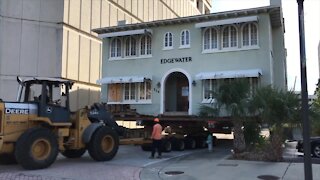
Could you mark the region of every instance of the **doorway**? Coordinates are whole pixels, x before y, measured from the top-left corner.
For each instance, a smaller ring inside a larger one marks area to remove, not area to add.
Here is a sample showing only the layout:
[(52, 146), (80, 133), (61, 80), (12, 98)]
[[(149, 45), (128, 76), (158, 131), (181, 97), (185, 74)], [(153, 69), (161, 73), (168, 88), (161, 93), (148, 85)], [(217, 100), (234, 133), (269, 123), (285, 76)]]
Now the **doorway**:
[(180, 115), (187, 115), (189, 110), (189, 83), (188, 79), (186, 75), (180, 72), (173, 72), (168, 75), (166, 80), (165, 81), (165, 94), (165, 114)]

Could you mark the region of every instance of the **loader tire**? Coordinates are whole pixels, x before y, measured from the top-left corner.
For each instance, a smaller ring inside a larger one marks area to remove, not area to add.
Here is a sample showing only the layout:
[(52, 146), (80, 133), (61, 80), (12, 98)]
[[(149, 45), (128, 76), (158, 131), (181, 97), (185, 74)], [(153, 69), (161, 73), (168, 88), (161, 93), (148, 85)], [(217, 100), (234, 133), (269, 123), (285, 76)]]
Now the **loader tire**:
[(117, 133), (112, 129), (108, 127), (104, 126), (96, 130), (92, 136), (90, 141), (88, 144), (88, 150), (89, 154), (92, 158), (93, 159), (97, 161), (107, 161), (112, 159), (116, 154), (118, 150), (119, 146), (119, 138)]
[(49, 129), (43, 128), (31, 128), (22, 134), (19, 138), (16, 144), (15, 149), (15, 157), (18, 163), (25, 169), (31, 170), (47, 168), (55, 161), (58, 154), (58, 144), (57, 139), (53, 133)]
[(86, 149), (84, 148), (80, 149), (68, 149), (64, 151), (61, 151), (61, 153), (64, 157), (69, 158), (78, 158), (82, 157), (82, 156), (86, 151)]

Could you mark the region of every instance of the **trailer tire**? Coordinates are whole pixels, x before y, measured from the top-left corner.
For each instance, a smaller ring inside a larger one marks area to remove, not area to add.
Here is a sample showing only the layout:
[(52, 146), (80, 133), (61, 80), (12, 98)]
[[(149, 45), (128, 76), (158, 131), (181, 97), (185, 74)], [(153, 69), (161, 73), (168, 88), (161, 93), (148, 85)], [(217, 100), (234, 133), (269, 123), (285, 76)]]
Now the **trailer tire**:
[(196, 147), (198, 148), (202, 148), (200, 149), (206, 148), (207, 144), (205, 139), (201, 137), (197, 139), (196, 142)]
[(93, 159), (97, 161), (107, 161), (112, 159), (116, 154), (118, 150), (119, 146), (119, 138), (117, 134), (114, 130), (109, 127), (104, 126), (96, 130), (92, 136), (90, 141), (88, 144), (88, 150), (89, 154), (92, 158)]
[(186, 148), (189, 149), (196, 149), (196, 140), (193, 138), (186, 138), (185, 140)]
[(170, 140), (166, 139), (164, 140), (162, 140), (162, 151), (165, 152), (171, 152), (172, 150), (172, 144)]
[(16, 144), (15, 149), (15, 157), (18, 163), (25, 169), (31, 170), (47, 168), (55, 161), (58, 154), (58, 144), (57, 139), (53, 133), (49, 129), (43, 128), (30, 128), (20, 136)]
[(80, 149), (66, 149), (65, 151), (61, 151), (61, 153), (64, 157), (69, 158), (79, 158), (83, 156), (83, 155), (86, 151), (86, 149), (84, 148)]
[(173, 146), (174, 146), (174, 150), (180, 151), (184, 151), (185, 149), (185, 143), (183, 139), (175, 139)]

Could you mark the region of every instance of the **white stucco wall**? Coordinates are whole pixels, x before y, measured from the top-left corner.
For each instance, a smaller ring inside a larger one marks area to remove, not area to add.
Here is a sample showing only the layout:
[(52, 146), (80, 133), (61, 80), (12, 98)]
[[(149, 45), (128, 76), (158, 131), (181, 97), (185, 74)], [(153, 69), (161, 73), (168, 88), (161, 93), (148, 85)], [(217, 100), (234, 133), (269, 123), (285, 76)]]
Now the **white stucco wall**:
[[(132, 76), (152, 76), (152, 103), (147, 104), (141, 103), (129, 103), (131, 108), (136, 109), (138, 113), (153, 115), (162, 114), (165, 100), (164, 94), (165, 88), (163, 87), (166, 77), (172, 72), (181, 72), (188, 77), (189, 85), (189, 114), (197, 115), (201, 103), (203, 99), (203, 90), (202, 81), (195, 78), (197, 74), (203, 72), (232, 71), (254, 69), (262, 69), (262, 75), (260, 79), (261, 86), (272, 85), (278, 88), (286, 89), (286, 79), (285, 52), (283, 40), (284, 33), (281, 26), (272, 26), (269, 13), (261, 13), (257, 15), (258, 17), (258, 46), (251, 49), (243, 48), (240, 44), (238, 49), (226, 50), (221, 49), (211, 53), (202, 53), (203, 43), (203, 29), (199, 28), (195, 28), (195, 23), (172, 24), (168, 25), (160, 25), (156, 27), (149, 27), (152, 31), (152, 57), (146, 58), (132, 58), (116, 60), (109, 60), (110, 54), (109, 47), (110, 38), (103, 39), (103, 60), (102, 64), (103, 70), (102, 77)], [(181, 31), (186, 29), (190, 31), (190, 48), (180, 48), (180, 35)], [(169, 50), (163, 50), (163, 40), (165, 32), (171, 32), (173, 35), (173, 49)], [(169, 63), (161, 64), (161, 59), (176, 58), (182, 57), (191, 57), (193, 61), (177, 63)], [(102, 90), (102, 101), (107, 102), (107, 85), (103, 85)], [(239, 33), (238, 43), (241, 43), (241, 33)], [(195, 79), (196, 87), (190, 84)], [(157, 85), (159, 81), (161, 85), (160, 89)], [(124, 104), (129, 102), (123, 102)]]

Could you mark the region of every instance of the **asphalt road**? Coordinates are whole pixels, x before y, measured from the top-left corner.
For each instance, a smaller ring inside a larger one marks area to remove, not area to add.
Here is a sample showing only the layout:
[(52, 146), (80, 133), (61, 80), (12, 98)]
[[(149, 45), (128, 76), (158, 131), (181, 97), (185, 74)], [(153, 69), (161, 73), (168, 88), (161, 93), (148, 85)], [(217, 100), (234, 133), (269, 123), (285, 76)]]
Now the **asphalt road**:
[(175, 158), (192, 154), (204, 150), (186, 150), (181, 152), (175, 151), (168, 153), (164, 153), (162, 159), (149, 159), (150, 153), (141, 150), (140, 146), (121, 145), (117, 154), (113, 160), (106, 162), (97, 162), (91, 159), (87, 152), (82, 158), (76, 159), (68, 159), (60, 155), (58, 157), (55, 163), (46, 169), (36, 170), (25, 170), (17, 164), (9, 165), (0, 164), (0, 180), (6, 180), (10, 179), (15, 180), (44, 180), (52, 180), (92, 180), (138, 180), (140, 175), (140, 171), (145, 167)]
[[(162, 159), (149, 159), (150, 152), (142, 151), (139, 146), (122, 145), (114, 159), (107, 162), (97, 162), (91, 159), (87, 152), (82, 158), (76, 159), (67, 159), (60, 155), (54, 164), (47, 169), (35, 170), (24, 170), (18, 165), (6, 165), (0, 164), (0, 180), (101, 180), (130, 180), (149, 179), (155, 179), (152, 177), (160, 177), (160, 179), (169, 179), (172, 177), (184, 177), (188, 179), (185, 172), (184, 176), (166, 176), (166, 171), (178, 169), (191, 170), (192, 172), (193, 162), (196, 167), (204, 163), (208, 163), (217, 162), (216, 166), (220, 168), (224, 168), (225, 164), (229, 165), (238, 164), (238, 163), (223, 163), (231, 154), (230, 152), (232, 145), (231, 141), (220, 141), (219, 145), (214, 148), (214, 152), (208, 153), (207, 149), (193, 150), (186, 150), (181, 152), (175, 151), (168, 153), (164, 153)], [(301, 153), (296, 152), (294, 144), (287, 144), (285, 149), (284, 156), (287, 162), (303, 162), (303, 157), (301, 157)], [(320, 159), (314, 159), (314, 163), (319, 163)], [(188, 162), (192, 166), (187, 166)]]

